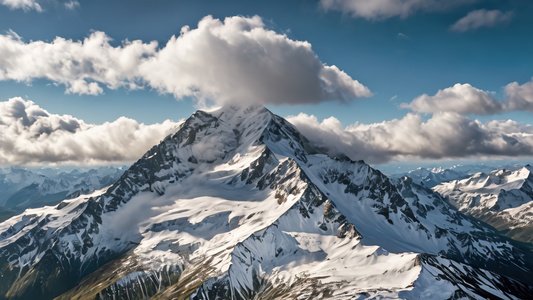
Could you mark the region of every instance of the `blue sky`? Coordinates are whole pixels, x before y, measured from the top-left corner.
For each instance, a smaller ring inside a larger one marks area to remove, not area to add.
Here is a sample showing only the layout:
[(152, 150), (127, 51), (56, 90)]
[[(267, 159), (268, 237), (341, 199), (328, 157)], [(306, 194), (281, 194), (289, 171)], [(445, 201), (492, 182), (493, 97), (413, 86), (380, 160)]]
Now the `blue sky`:
[[(521, 157), (531, 155), (528, 136), (532, 110), (529, 105), (506, 104), (504, 108), (493, 109), (488, 113), (469, 108), (458, 111), (435, 104), (437, 100), (459, 107), (463, 97), (455, 92), (468, 93), (469, 89), (454, 90), (454, 99), (444, 97), (432, 98), (438, 91), (453, 87), (457, 83), (470, 85), (476, 95), (488, 101), (508, 102), (505, 87), (516, 81), (519, 87), (531, 81), (533, 74), (533, 4), (529, 1), (498, 1), (380, 0), (375, 2), (378, 8), (373, 10), (361, 0), (271, 1), (56, 1), (26, 0), (16, 7), (17, 0), (2, 0), (0, 7), (0, 33), (24, 44), (36, 42), (51, 43), (58, 37), (75, 42), (88, 38), (96, 30), (113, 39), (108, 43), (113, 47), (120, 47), (124, 40), (145, 42), (158, 41), (157, 49), (163, 49), (173, 34), (179, 37), (181, 28), (187, 25), (192, 31), (198, 27), (198, 22), (208, 15), (223, 22), (226, 17), (239, 16), (250, 18), (256, 15), (262, 17), (263, 29), (285, 36), (289, 41), (308, 41), (312, 46), (312, 51), (325, 66), (333, 65), (370, 90), (372, 96), (357, 94), (337, 102), (329, 96), (309, 103), (302, 101), (265, 102), (268, 108), (282, 116), (304, 114), (316, 117), (318, 123), (332, 116), (344, 127), (355, 123), (370, 124), (404, 118), (409, 112), (418, 115), (423, 124), (442, 110), (460, 114), (464, 118), (485, 124), (494, 120), (512, 120), (524, 127), (504, 134), (526, 134), (521, 151), (496, 149), (456, 153), (449, 157), (445, 154), (409, 152), (399, 155), (386, 146), (387, 158), (367, 158), (376, 163), (399, 161), (471, 159), (475, 157)], [(16, 97), (31, 101), (51, 114), (70, 115), (89, 124), (111, 123), (122, 116), (147, 124), (160, 123), (167, 119), (177, 122), (198, 109), (197, 99), (162, 91), (153, 84), (141, 84), (141, 89), (110, 86), (110, 82), (97, 82), (102, 90), (96, 95), (65, 93), (67, 85), (44, 74), (30, 75), (23, 82), (0, 76), (0, 102)], [(0, 73), (30, 72), (27, 68), (22, 71), (7, 67), (5, 60), (0, 65)], [(422, 99), (425, 106), (405, 106), (424, 93), (429, 99)], [(521, 99), (528, 99), (529, 85), (520, 90)], [(345, 153), (352, 143), (336, 149)], [(469, 20), (458, 21), (474, 13)], [(340, 134), (337, 143), (345, 143)], [(362, 142), (358, 136), (353, 143)], [(470, 106), (479, 105), (476, 99)], [(6, 157), (4, 164), (10, 164)]]

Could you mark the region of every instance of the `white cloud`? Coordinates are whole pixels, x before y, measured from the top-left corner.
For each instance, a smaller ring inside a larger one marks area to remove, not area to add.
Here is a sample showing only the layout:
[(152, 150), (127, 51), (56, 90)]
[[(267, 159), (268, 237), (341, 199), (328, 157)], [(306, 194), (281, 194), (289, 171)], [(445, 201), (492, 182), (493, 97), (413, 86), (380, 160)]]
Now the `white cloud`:
[(20, 39), (15, 38), (13, 34), (5, 35), (0, 35), (0, 80), (13, 80), (25, 82), (29, 82), (34, 79), (43, 78), (66, 86), (67, 92), (83, 94), (98, 94), (104, 92), (100, 84), (104, 84), (108, 87), (114, 89), (125, 86), (130, 87), (136, 87), (135, 79), (138, 74), (138, 65), (144, 57), (152, 55), (156, 52), (157, 42), (146, 43), (137, 40), (132, 42), (124, 41), (121, 46), (114, 47), (110, 45), (110, 38), (102, 32), (95, 32), (82, 41), (73, 41), (58, 37), (49, 43), (41, 41), (33, 41), (25, 43)]
[(320, 0), (320, 4), (323, 9), (327, 11), (331, 10), (338, 11), (349, 15), (355, 18), (362, 18), (372, 20), (381, 20), (396, 17), (406, 18), (420, 12), (434, 12), (445, 11), (454, 7), (471, 4), (479, 0)]
[(107, 122), (101, 125), (87, 124), (82, 120), (66, 115), (51, 114), (31, 101), (16, 97), (0, 103), (0, 165), (32, 165), (55, 164), (71, 164), (84, 165), (128, 163), (137, 159), (166, 136), (175, 131), (179, 123), (173, 122), (168, 120), (160, 124), (146, 125), (128, 118), (122, 117), (112, 122)]
[(474, 87), (469, 84), (458, 84), (451, 87), (438, 91), (435, 95), (431, 96), (425, 94), (416, 98), (409, 104), (403, 104), (402, 108), (408, 108), (416, 112), (426, 113), (449, 112), (454, 112), (462, 114), (492, 114), (504, 111), (504, 105), (493, 97), (488, 93)]
[(316, 117), (302, 114), (288, 118), (310, 141), (325, 149), (332, 155), (344, 154), (354, 160), (362, 159), (370, 163), (382, 163), (399, 160), (448, 159), (492, 157), (514, 157), (522, 155), (533, 155), (533, 130), (531, 126), (509, 121), (492, 121), (486, 124), (476, 120), (471, 120), (459, 114), (447, 112), (433, 115), (429, 120), (423, 121), (420, 115), (409, 113), (404, 118), (378, 123), (366, 125), (357, 123), (344, 128), (338, 120), (332, 117), (319, 122)]
[(505, 95), (509, 110), (525, 110), (533, 112), (533, 77), (532, 80), (520, 86), (517, 82), (509, 83), (505, 88)]
[(67, 9), (72, 10), (73, 10), (80, 6), (80, 3), (76, 0), (71, 0), (64, 3), (64, 4)]
[(23, 9), (24, 11), (33, 10), (33, 9), (39, 12), (42, 12), (42, 9), (40, 5), (34, 0), (2, 0), (1, 4), (5, 5), (11, 9)]
[(22, 37), (20, 36), (15, 32), (11, 29), (10, 29), (6, 31), (6, 34), (12, 37), (13, 39), (18, 41), (22, 41)]
[(411, 40), (411, 37), (405, 34), (400, 32), (400, 33), (397, 34), (397, 38), (400, 39), (407, 40)]
[[(35, 10), (35, 11), (39, 12), (43, 12), (41, 5), (37, 2), (41, 2), (40, 1), (32, 0), (1, 0), (0, 4), (4, 5), (10, 8), (11, 9), (21, 9), (25, 11)], [(63, 3), (66, 9), (73, 10), (80, 6), (80, 3), (76, 0), (69, 0)]]
[(424, 94), (416, 98), (410, 103), (402, 103), (400, 107), (410, 109), (415, 112), (422, 113), (429, 113), (452, 112), (463, 114), (472, 114), (487, 115), (512, 111), (528, 111), (533, 112), (533, 77), (532, 80), (521, 85), (517, 82), (512, 82), (505, 86), (505, 96), (503, 101), (499, 101), (493, 97), (490, 93), (476, 88), (467, 83), (465, 84), (459, 84), (438, 91), (435, 95), (431, 96)]
[(78, 79), (80, 80), (74, 80), (70, 82), (68, 88), (67, 86), (66, 93), (69, 94), (81, 94), (94, 95), (98, 95), (103, 93), (103, 88), (100, 86), (95, 82), (87, 82), (82, 79)]
[(513, 16), (513, 12), (508, 12), (504, 13), (498, 10), (492, 10), (481, 9), (469, 12), (466, 16), (460, 19), (450, 27), (451, 30), (459, 32), (463, 32), (475, 30), (482, 27), (486, 27), (490, 28), (495, 26), (499, 24), (504, 24), (510, 21)]
[(533, 135), (533, 127), (532, 125), (520, 123), (513, 120), (495, 120), (489, 121), (486, 125), (489, 129), (494, 131), (499, 132), (510, 135), (523, 135), (528, 134)]
[(153, 57), (142, 64), (140, 68), (141, 75), (151, 86), (164, 93), (172, 93), (177, 98), (188, 96), (194, 96), (200, 99), (214, 99), (222, 101), (258, 102), (264, 104), (291, 104), (314, 103), (332, 100), (347, 101), (354, 98), (372, 96), (368, 89), (335, 66), (326, 66), (318, 58), (308, 42), (294, 41), (281, 34), (266, 29), (260, 17), (229, 17), (223, 21), (207, 16), (200, 21), (197, 29), (183, 28), (179, 37), (172, 37), (165, 46)]
[(66, 92), (96, 95), (103, 92), (103, 84), (112, 90), (122, 87), (133, 89), (149, 86), (163, 93), (173, 94), (177, 98), (192, 96), (203, 102), (208, 99), (220, 102), (234, 101), (245, 102), (258, 102), (262, 104), (296, 104), (335, 101), (345, 102), (355, 98), (372, 96), (370, 90), (335, 66), (328, 66), (321, 62), (308, 42), (291, 40), (285, 35), (267, 29), (259, 17), (229, 17), (223, 21), (207, 16), (200, 21), (196, 29), (182, 28), (180, 36), (171, 38), (160, 50), (156, 42), (126, 41), (115, 47), (111, 46), (109, 37), (104, 32), (95, 32), (82, 41), (68, 40), (58, 37), (50, 43), (39, 41), (25, 43), (11, 35), (0, 35), (0, 80), (13, 80), (27, 82), (41, 77), (66, 86)]

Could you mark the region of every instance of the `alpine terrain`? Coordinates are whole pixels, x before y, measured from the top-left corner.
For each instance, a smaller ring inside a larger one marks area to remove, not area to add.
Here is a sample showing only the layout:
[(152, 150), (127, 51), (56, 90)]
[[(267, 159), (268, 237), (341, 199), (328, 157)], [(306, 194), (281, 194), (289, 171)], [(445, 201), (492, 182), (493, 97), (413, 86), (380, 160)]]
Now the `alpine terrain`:
[(0, 297), (7, 299), (355, 299), (373, 298), (434, 299), (524, 299), (533, 295), (533, 257), (529, 248), (505, 236), (480, 221), (460, 213), (438, 194), (406, 177), (390, 179), (363, 162), (329, 156), (309, 143), (291, 124), (262, 107), (241, 108), (228, 106), (214, 111), (197, 111), (173, 133), (138, 160), (111, 186), (52, 206), (31, 209), (0, 224)]
[(393, 178), (399, 178), (405, 176), (412, 178), (416, 183), (420, 183), (427, 187), (431, 188), (441, 183), (453, 180), (466, 178), (468, 175), (462, 172), (458, 172), (451, 168), (450, 169), (434, 168), (419, 168), (407, 172), (399, 174), (394, 174), (390, 176)]
[(492, 171), (488, 174), (478, 173), (466, 179), (453, 181), (436, 186), (434, 190), (447, 197), (450, 203), (461, 211), (473, 216), (491, 225), (508, 236), (521, 241), (533, 243), (533, 167), (527, 165), (521, 169), (514, 171), (504, 169)]
[(69, 172), (66, 172), (53, 169), (40, 169), (30, 170), (13, 167), (0, 169), (0, 222), (22, 212), (27, 208), (41, 207), (45, 205), (55, 205), (65, 198), (72, 198), (77, 197), (82, 194), (87, 194), (107, 186), (115, 182), (124, 172), (124, 168), (110, 167), (103, 167), (82, 171), (76, 169)]
[[(495, 167), (482, 164), (480, 165), (457, 165), (450, 168), (435, 167), (433, 168), (419, 168), (406, 172), (391, 175), (392, 178), (399, 178), (405, 176), (411, 177), (416, 183), (421, 183), (427, 187), (431, 188), (442, 183), (451, 181), (464, 179), (480, 172), (490, 172), (499, 167)], [(506, 165), (505, 168), (509, 170), (517, 170), (522, 166), (516, 165)]]

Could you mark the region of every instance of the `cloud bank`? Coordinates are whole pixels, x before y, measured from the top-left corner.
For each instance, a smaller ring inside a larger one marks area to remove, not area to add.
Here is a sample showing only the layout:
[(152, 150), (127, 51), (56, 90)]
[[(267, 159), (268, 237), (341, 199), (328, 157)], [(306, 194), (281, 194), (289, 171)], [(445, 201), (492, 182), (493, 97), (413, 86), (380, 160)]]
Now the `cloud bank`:
[[(498, 101), (488, 92), (476, 88), (469, 84), (458, 84), (439, 91), (433, 96), (425, 94), (418, 97), (408, 104), (404, 103), (401, 107), (410, 109), (415, 113), (409, 113), (403, 118), (371, 124), (362, 124), (358, 123), (345, 127), (334, 117), (320, 121), (314, 116), (302, 113), (288, 118), (309, 140), (333, 155), (345, 155), (354, 160), (362, 159), (371, 163), (385, 163), (393, 161), (417, 160), (466, 159), (494, 158), (526, 156), (533, 156), (533, 126), (509, 120), (495, 120), (484, 123), (465, 117), (469, 114), (488, 115), (512, 111), (533, 111), (533, 79), (521, 85), (515, 81), (504, 87), (504, 101)], [(433, 114), (428, 120), (422, 118), (421, 113)]]
[(466, 16), (460, 19), (449, 28), (454, 31), (461, 32), (472, 31), (477, 29), (483, 27), (491, 28), (496, 26), (496, 25), (508, 23), (513, 17), (513, 12), (506, 12), (504, 13), (499, 10), (492, 10), (481, 9), (469, 12)]
[(58, 37), (51, 42), (35, 41), (25, 42), (12, 34), (0, 35), (0, 80), (13, 80), (30, 83), (33, 79), (43, 78), (65, 86), (67, 93), (97, 95), (104, 92), (103, 86), (112, 89), (122, 88), (137, 89), (147, 86), (163, 93), (173, 94), (176, 98), (193, 97), (202, 102), (209, 100), (224, 102), (237, 101), (241, 103), (256, 102), (263, 104), (303, 104), (336, 101), (344, 102), (373, 95), (369, 89), (335, 66), (329, 66), (320, 61), (308, 42), (291, 40), (285, 35), (268, 30), (260, 17), (229, 17), (222, 21), (208, 16), (199, 21), (197, 29), (182, 28), (180, 35), (171, 37), (165, 46), (159, 48), (157, 42), (123, 41), (121, 45), (112, 46), (110, 38), (104, 32), (95, 32), (82, 41), (74, 41)]
[(362, 18), (370, 20), (382, 20), (394, 17), (406, 18), (420, 12), (439, 12), (448, 10), (459, 6), (471, 4), (477, 2), (477, 0), (370, 0), (320, 0), (320, 6), (327, 11), (331, 10), (338, 11), (356, 18)]
[(444, 112), (432, 116), (429, 120), (425, 121), (417, 114), (409, 113), (404, 118), (372, 124), (361, 124), (357, 123), (344, 128), (336, 118), (332, 117), (319, 122), (317, 118), (303, 113), (286, 118), (293, 124), (312, 142), (334, 155), (344, 154), (354, 160), (362, 159), (370, 163), (385, 163), (393, 161), (429, 159), (452, 159), (494, 157), (515, 157), (525, 155), (533, 155), (533, 127), (512, 121), (491, 121), (485, 124), (453, 112)]
[(68, 115), (51, 114), (31, 101), (16, 97), (0, 103), (0, 165), (35, 165), (58, 164), (83, 165), (96, 165), (129, 163), (137, 159), (166, 136), (175, 131), (179, 123), (167, 120), (160, 124), (146, 125), (125, 117), (121, 117), (113, 122), (107, 122), (100, 125), (88, 124), (81, 120)]

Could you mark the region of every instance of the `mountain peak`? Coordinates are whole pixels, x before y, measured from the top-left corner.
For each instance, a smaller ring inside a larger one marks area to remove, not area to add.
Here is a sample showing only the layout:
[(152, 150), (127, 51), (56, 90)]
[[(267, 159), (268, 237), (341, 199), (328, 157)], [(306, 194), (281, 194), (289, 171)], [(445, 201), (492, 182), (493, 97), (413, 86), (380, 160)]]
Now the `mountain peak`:
[(218, 117), (225, 113), (228, 114), (237, 114), (244, 115), (251, 114), (258, 111), (267, 109), (262, 105), (255, 104), (247, 105), (242, 105), (226, 104), (226, 105), (215, 107), (208, 109), (203, 109), (202, 111)]

